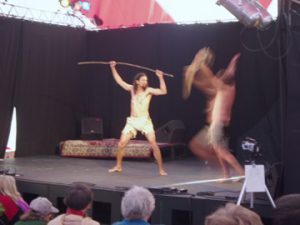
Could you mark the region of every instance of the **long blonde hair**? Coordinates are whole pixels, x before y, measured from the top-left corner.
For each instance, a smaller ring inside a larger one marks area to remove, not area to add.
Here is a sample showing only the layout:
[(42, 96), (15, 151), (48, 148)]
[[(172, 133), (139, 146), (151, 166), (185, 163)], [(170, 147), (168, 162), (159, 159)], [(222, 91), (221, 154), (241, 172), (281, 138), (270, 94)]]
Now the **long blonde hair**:
[(18, 201), (21, 197), (21, 194), (18, 192), (16, 184), (16, 181), (14, 177), (9, 175), (0, 175), (0, 192), (2, 195), (6, 195), (10, 197), (14, 202)]

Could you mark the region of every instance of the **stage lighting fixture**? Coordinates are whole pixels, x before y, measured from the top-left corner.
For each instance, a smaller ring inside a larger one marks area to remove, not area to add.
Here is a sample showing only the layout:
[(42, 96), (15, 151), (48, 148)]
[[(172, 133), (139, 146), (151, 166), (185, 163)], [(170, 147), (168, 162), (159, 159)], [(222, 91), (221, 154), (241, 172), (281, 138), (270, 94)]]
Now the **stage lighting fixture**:
[(260, 13), (260, 22), (257, 27), (262, 29), (267, 27), (272, 21), (273, 20), (271, 14), (258, 2), (256, 2), (255, 5), (257, 8), (257, 9)]
[(91, 7), (91, 6), (90, 2), (86, 1), (73, 0), (70, 4), (72, 9), (75, 11), (89, 11)]
[(83, 10), (88, 11), (89, 11), (91, 7), (89, 2), (85, 1), (78, 1), (78, 2)]
[(91, 5), (89, 1), (87, 1), (81, 0), (83, 1), (77, 0), (59, 0), (61, 6), (66, 8), (67, 7), (71, 6), (72, 9), (76, 11), (82, 10), (89, 11), (91, 7)]
[(256, 0), (218, 0), (216, 4), (221, 5), (225, 8), (231, 13), (242, 23), (246, 26), (249, 27), (256, 27), (260, 29), (264, 29), (265, 28), (271, 23), (272, 19), (272, 17), (262, 5)]
[(59, 0), (61, 6), (64, 7), (69, 7), (70, 5), (70, 1), (68, 0)]

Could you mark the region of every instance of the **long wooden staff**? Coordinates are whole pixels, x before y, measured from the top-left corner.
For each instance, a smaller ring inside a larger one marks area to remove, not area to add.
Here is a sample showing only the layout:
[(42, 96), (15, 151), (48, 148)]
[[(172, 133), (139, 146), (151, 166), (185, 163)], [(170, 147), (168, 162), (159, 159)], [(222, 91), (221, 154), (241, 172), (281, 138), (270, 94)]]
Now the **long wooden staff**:
[[(123, 62), (115, 62), (120, 65), (124, 65), (138, 68), (150, 71), (155, 73), (155, 70), (154, 70), (150, 68), (134, 64)], [(97, 64), (110, 64), (110, 62), (104, 61), (86, 61), (84, 62), (79, 62), (78, 65)], [(174, 75), (167, 73), (163, 73), (163, 75), (170, 77), (174, 77)]]

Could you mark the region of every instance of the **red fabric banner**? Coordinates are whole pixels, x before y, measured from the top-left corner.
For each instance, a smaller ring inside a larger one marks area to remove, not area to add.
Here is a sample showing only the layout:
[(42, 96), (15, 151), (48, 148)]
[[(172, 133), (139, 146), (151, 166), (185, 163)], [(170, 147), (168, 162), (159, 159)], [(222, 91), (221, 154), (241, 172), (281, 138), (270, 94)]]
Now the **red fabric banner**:
[[(158, 4), (156, 0), (83, 0), (90, 3), (90, 10), (86, 11), (81, 8), (81, 12), (85, 15), (90, 18), (94, 18), (96, 17), (100, 19), (101, 23), (99, 26), (103, 29), (110, 29), (126, 27), (131, 27), (140, 26), (144, 24), (167, 23), (175, 23), (174, 19)], [(263, 7), (267, 9), (271, 5), (272, 0), (259, 0)], [(79, 0), (72, 0), (77, 1)]]
[(115, 28), (126, 27), (139, 26), (143, 24), (164, 23), (174, 23), (173, 18), (165, 12), (155, 0), (125, 0), (89, 0), (91, 7), (90, 11), (84, 12), (83, 13), (92, 19), (95, 15), (101, 19), (103, 23), (100, 27), (110, 29)]
[(259, 0), (263, 7), (267, 9), (268, 8), (272, 1), (273, 0)]

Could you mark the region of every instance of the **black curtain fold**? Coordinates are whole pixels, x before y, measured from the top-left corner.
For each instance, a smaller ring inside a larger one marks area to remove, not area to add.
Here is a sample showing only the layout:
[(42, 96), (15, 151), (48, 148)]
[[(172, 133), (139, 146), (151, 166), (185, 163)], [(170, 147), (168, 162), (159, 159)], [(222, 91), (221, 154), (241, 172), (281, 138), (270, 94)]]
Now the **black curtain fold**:
[(1, 51), (0, 58), (0, 109), (1, 107), (0, 114), (0, 157), (3, 158), (5, 151), (9, 135), (11, 121), (14, 104), (15, 89), (16, 83), (16, 79), (18, 68), (18, 56), (20, 52), (21, 30), (21, 21), (0, 17), (0, 47)]
[[(285, 131), (285, 151), (283, 155), (283, 161), (285, 166), (284, 171), (284, 183), (286, 184), (284, 190), (285, 193), (299, 193), (300, 187), (300, 181), (299, 183), (300, 175), (295, 171), (299, 171), (299, 163), (300, 153), (299, 149), (300, 127), (300, 87), (299, 89), (300, 78), (299, 74), (300, 66), (299, 62), (300, 60), (300, 32), (299, 25), (291, 27), (291, 28), (287, 37), (287, 44), (289, 48), (286, 67), (287, 71), (287, 99)], [(296, 21), (299, 22), (299, 19)]]
[(80, 98), (81, 78), (80, 71), (77, 64), (85, 53), (85, 31), (68, 28), (35, 23), (23, 22), (22, 45), (22, 53), (20, 59), (22, 63), (21, 71), (18, 75), (16, 104), (17, 110), (17, 128), (18, 132), (17, 143), (17, 156), (54, 154), (60, 141), (67, 139), (71, 139), (77, 135), (79, 131), (79, 127), (82, 110)]
[[(94, 32), (43, 24), (12, 20), (10, 23), (20, 25), (9, 27), (12, 36), (15, 31), (15, 35), (11, 40), (7, 37), (6, 42), (14, 46), (14, 51), (9, 51), (10, 59), (1, 54), (1, 77), (3, 89), (7, 94), (0, 97), (5, 107), (1, 114), (1, 144), (3, 150), (5, 145), (4, 140), (9, 128), (5, 123), (9, 123), (12, 109), (14, 94), (17, 111), (18, 128), (17, 145), (17, 156), (54, 154), (60, 141), (80, 138), (80, 122), (83, 117), (102, 117), (103, 121), (105, 138), (118, 138), (128, 116), (130, 108), (130, 94), (117, 85), (113, 79), (108, 65), (76, 65), (80, 61), (106, 61), (113, 60), (132, 63), (144, 66), (174, 74), (174, 78), (165, 77), (169, 93), (165, 96), (154, 97), (149, 109), (156, 129), (171, 120), (178, 119), (183, 121), (186, 127), (185, 140), (187, 142), (200, 129), (204, 126), (206, 118), (204, 112), (206, 100), (203, 94), (194, 89), (189, 99), (185, 101), (181, 98), (182, 86), (182, 73), (184, 66), (189, 64), (198, 50), (203, 47), (208, 46), (216, 53), (216, 59), (213, 68), (214, 72), (226, 67), (232, 56), (238, 52), (242, 53), (237, 72), (237, 97), (234, 107), (231, 127), (233, 147), (240, 136), (254, 127), (270, 110), (279, 99), (278, 61), (269, 59), (263, 52), (251, 52), (242, 47), (245, 42), (251, 46), (259, 47), (256, 30), (248, 30), (242, 35), (243, 26), (238, 23), (224, 23), (207, 25), (201, 24), (181, 26), (175, 25), (151, 25), (139, 28)], [(118, 69), (125, 81), (131, 83), (133, 77), (140, 69), (117, 65)], [(149, 78), (149, 84), (155, 87), (159, 85), (158, 80), (154, 73), (146, 71)], [(264, 35), (264, 40), (270, 40), (274, 32), (271, 28)], [(269, 51), (276, 51), (277, 46), (270, 46)], [(272, 118), (269, 123), (280, 123)], [(8, 21), (0, 20), (1, 26)], [(8, 48), (6, 44), (0, 43), (4, 48)], [(7, 72), (2, 73), (5, 67)], [(275, 132), (271, 135), (280, 135)]]
[[(216, 52), (217, 58), (215, 65), (216, 68), (223, 68), (232, 55), (240, 49), (239, 42), (239, 31), (241, 26), (234, 24), (215, 24), (213, 25), (191, 25), (187, 26), (169, 25), (156, 25), (124, 30), (102, 31), (97, 33), (93, 32), (88, 32), (88, 47), (87, 60), (96, 60), (107, 61), (113, 59), (117, 61), (123, 61), (137, 64), (155, 69), (157, 68), (169, 73), (174, 74), (174, 78), (165, 77), (168, 89), (168, 95), (164, 96), (154, 97), (150, 107), (150, 112), (156, 128), (164, 124), (173, 119), (182, 119), (187, 126), (187, 139), (203, 125), (203, 112), (205, 103), (203, 103), (203, 95), (195, 90), (189, 101), (183, 101), (181, 96), (182, 76), (183, 67), (191, 62), (196, 52), (201, 48), (205, 46), (209, 46)], [(101, 74), (101, 79), (109, 79), (110, 85), (107, 95), (114, 100), (109, 101), (111, 113), (110, 128), (111, 136), (115, 137), (119, 137), (120, 131), (124, 125), (126, 116), (129, 116), (129, 94), (116, 85), (112, 79), (109, 67), (101, 65), (102, 66), (92, 66), (87, 69), (94, 74)], [(131, 83), (133, 77), (140, 69), (121, 66), (117, 66), (124, 80)], [(144, 71), (148, 74), (150, 86), (158, 86), (158, 80), (154, 73)], [(100, 88), (97, 102), (105, 102), (107, 98), (105, 94), (100, 92), (105, 90)], [(107, 115), (106, 108), (101, 108), (99, 114)], [(92, 84), (99, 85), (100, 81), (95, 80)], [(222, 36), (222, 42), (219, 41)], [(100, 43), (96, 45), (96, 41)], [(224, 31), (227, 35), (223, 34)]]
[[(186, 126), (186, 142), (200, 129), (205, 125), (205, 117), (204, 110), (206, 106), (206, 100), (203, 94), (194, 88), (189, 99), (185, 101), (181, 98), (182, 88), (182, 73), (184, 66), (189, 64), (198, 50), (206, 46), (210, 47), (217, 54), (213, 69), (214, 73), (227, 66), (232, 56), (238, 52), (242, 52), (237, 71), (237, 95), (234, 107), (231, 128), (231, 146), (233, 151), (237, 150), (236, 145), (237, 140), (260, 122), (277, 103), (280, 97), (279, 88), (279, 77), (278, 60), (273, 60), (261, 50), (261, 42), (266, 43), (274, 39), (275, 25), (268, 30), (260, 33), (259, 39), (256, 29), (246, 29), (238, 23), (222, 23), (207, 25), (201, 24), (184, 26), (172, 25), (156, 25), (126, 30), (101, 31), (97, 33), (88, 32), (88, 47), (87, 60), (101, 60), (106, 61), (111, 59), (139, 64), (152, 68), (157, 68), (175, 75), (174, 79), (165, 77), (168, 89), (168, 95), (161, 97), (153, 97), (150, 110), (154, 125), (158, 127), (173, 119), (182, 120)], [(111, 137), (118, 138), (121, 130), (129, 113), (129, 94), (115, 84), (112, 78), (108, 66), (99, 65), (85, 68), (97, 78), (88, 86), (95, 88), (99, 87), (102, 79), (110, 86), (106, 89), (100, 88), (94, 104), (98, 102), (105, 102), (105, 107), (98, 107), (98, 115), (110, 115), (108, 122)], [(272, 126), (272, 123), (279, 124), (280, 117), (270, 117), (264, 125), (272, 128), (270, 139), (280, 140), (278, 126)], [(125, 80), (130, 82), (134, 75), (139, 69), (118, 66), (120, 73)], [(267, 48), (269, 54), (276, 55), (278, 51), (276, 41)], [(158, 86), (157, 79), (154, 74), (147, 72), (151, 86)], [(270, 152), (275, 151), (272, 155), (279, 156), (280, 147), (273, 148), (273, 146), (265, 150)], [(246, 50), (245, 45), (257, 51)], [(95, 75), (101, 75), (101, 79)], [(95, 44), (97, 40), (100, 44)], [(108, 100), (105, 96), (110, 96)]]

